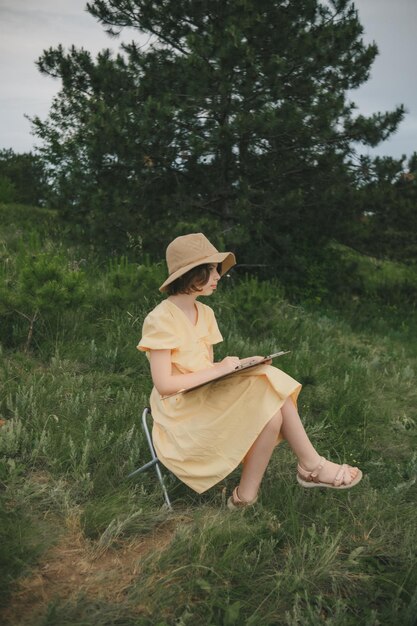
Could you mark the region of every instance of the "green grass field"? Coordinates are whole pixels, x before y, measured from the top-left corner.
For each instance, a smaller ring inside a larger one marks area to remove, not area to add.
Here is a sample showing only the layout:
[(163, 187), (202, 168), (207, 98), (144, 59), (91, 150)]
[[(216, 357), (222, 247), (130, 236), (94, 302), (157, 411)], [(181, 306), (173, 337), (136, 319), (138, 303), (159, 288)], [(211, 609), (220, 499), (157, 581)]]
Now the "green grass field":
[(126, 474), (149, 458), (140, 426), (140, 415), (152, 388), (146, 358), (135, 349), (144, 316), (156, 304), (164, 268), (145, 259), (138, 265), (123, 258), (102, 261), (87, 251), (67, 244), (69, 233), (61, 233), (53, 213), (3, 205), (0, 210), (0, 316), (1, 359), (0, 376), (0, 538), (2, 623), (18, 626), (319, 626), (412, 626), (417, 624), (417, 526), (415, 522), (417, 493), (417, 315), (412, 295), (417, 283), (416, 269), (360, 256), (347, 248), (344, 253), (355, 260), (361, 288), (339, 306), (292, 304), (278, 284), (262, 283), (254, 278), (230, 277), (210, 300), (225, 338), (215, 355), (266, 353), (281, 347), (292, 351), (278, 365), (303, 384), (299, 409), (312, 440), (322, 455), (361, 466), (366, 477), (352, 492), (304, 490), (295, 481), (296, 461), (285, 442), (276, 449), (263, 483), (257, 508), (230, 514), (224, 502), (238, 479), (238, 471), (200, 497), (168, 474), (166, 481), (175, 510), (167, 512), (153, 472), (129, 482)]

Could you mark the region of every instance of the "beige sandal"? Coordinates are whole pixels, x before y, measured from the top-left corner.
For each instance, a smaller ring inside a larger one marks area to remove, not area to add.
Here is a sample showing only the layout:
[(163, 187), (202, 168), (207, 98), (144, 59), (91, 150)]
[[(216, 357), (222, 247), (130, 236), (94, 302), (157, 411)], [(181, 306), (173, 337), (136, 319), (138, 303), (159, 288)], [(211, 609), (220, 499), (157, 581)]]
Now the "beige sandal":
[(238, 486), (233, 491), (231, 496), (229, 497), (227, 502), (227, 506), (229, 510), (235, 510), (245, 508), (255, 504), (257, 500), (257, 495), (252, 501), (246, 501), (241, 499), (238, 494)]
[(344, 464), (340, 465), (338, 470), (332, 483), (325, 483), (320, 481), (318, 477), (321, 470), (327, 461), (324, 457), (321, 457), (320, 462), (316, 468), (312, 471), (308, 471), (304, 469), (298, 464), (297, 469), (297, 480), (300, 485), (306, 488), (318, 487), (322, 487), (336, 489), (348, 489), (353, 487), (359, 483), (363, 476), (363, 474), (361, 470), (357, 468), (358, 472), (356, 476), (349, 483), (344, 483), (345, 474), (351, 466)]

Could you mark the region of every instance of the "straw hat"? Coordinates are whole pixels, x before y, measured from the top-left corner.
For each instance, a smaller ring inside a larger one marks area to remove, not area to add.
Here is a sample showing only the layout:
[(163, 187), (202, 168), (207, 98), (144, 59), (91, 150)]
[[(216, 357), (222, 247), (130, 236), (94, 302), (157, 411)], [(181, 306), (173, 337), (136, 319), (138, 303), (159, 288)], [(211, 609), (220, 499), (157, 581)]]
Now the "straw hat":
[(222, 275), (237, 263), (234, 254), (230, 252), (220, 253), (201, 232), (177, 237), (169, 244), (166, 251), (166, 259), (168, 268), (169, 276), (159, 288), (161, 292), (166, 291), (167, 286), (193, 268), (203, 264), (216, 263), (221, 263), (220, 275)]

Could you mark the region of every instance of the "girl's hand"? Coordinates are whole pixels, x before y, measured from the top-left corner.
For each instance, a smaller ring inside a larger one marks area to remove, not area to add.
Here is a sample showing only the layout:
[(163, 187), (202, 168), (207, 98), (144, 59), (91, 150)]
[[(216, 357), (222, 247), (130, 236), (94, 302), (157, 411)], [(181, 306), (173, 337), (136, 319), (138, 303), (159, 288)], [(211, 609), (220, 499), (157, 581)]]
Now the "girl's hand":
[(239, 357), (233, 356), (226, 356), (222, 361), (215, 364), (216, 368), (219, 370), (219, 373), (224, 374), (230, 373), (236, 370), (237, 366), (239, 366), (241, 362)]
[[(253, 364), (263, 361), (264, 357), (262, 356), (254, 356), (250, 357), (247, 357), (243, 359), (241, 359), (241, 363), (242, 365)], [(268, 360), (270, 361), (266, 361), (265, 364), (271, 364), (272, 362), (272, 360)]]

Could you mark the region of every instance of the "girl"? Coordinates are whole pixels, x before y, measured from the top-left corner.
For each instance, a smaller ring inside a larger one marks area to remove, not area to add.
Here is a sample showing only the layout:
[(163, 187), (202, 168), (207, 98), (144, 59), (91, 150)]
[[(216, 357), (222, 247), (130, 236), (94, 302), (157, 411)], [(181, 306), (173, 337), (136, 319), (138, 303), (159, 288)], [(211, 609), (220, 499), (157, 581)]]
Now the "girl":
[(228, 499), (229, 509), (241, 508), (255, 503), (262, 478), (274, 448), (279, 441), (286, 439), (298, 459), (297, 481), (304, 487), (325, 487), (345, 490), (359, 483), (363, 473), (357, 468), (333, 463), (320, 456), (308, 438), (297, 411), (297, 398), (302, 386), (285, 373), (269, 364), (263, 364), (184, 394), (169, 396), (234, 371), (237, 365), (248, 360), (233, 355), (214, 363), (213, 345), (222, 341), (212, 308), (196, 300), (200, 296), (210, 296), (216, 289), (221, 276), (237, 262), (232, 252), (220, 253), (202, 233), (179, 236), (169, 244), (166, 253), (169, 276), (159, 289), (169, 295), (145, 319), (138, 349), (147, 353), (154, 385), (150, 399), (153, 420), (153, 441), (159, 460), (181, 480), (198, 493), (202, 493), (220, 481), (243, 462), (243, 468), (239, 484)]

